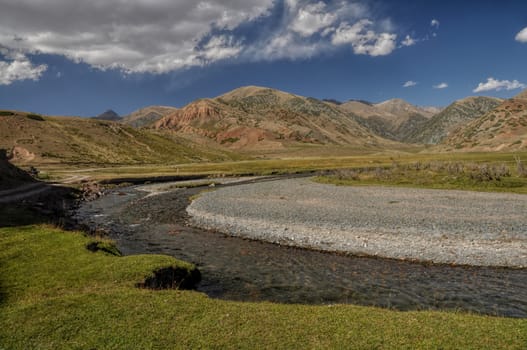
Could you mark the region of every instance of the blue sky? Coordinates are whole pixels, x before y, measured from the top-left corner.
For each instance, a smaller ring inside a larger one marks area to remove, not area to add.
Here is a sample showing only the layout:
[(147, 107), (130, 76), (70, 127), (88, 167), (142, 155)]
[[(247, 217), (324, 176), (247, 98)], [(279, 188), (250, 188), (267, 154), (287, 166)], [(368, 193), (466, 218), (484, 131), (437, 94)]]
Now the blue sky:
[(93, 116), (111, 108), (123, 115), (146, 105), (167, 105), (180, 107), (198, 98), (216, 96), (243, 85), (266, 86), (316, 98), (359, 99), (378, 102), (391, 98), (402, 98), (419, 105), (444, 106), (457, 99), (472, 95), (511, 97), (527, 87), (527, 1), (439, 1), (383, 0), (347, 1), (276, 0), (177, 1), (161, 0), (94, 0), (87, 2), (64, 0), (43, 1), (25, 0), (0, 0), (0, 108), (24, 110), (47, 114)]

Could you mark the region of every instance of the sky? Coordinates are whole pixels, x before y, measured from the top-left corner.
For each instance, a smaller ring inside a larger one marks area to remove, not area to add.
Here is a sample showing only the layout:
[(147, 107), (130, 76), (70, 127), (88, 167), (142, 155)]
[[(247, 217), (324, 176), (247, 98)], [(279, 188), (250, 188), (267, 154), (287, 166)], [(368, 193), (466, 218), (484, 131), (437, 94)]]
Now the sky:
[(478, 1), (422, 0), (234, 0), (212, 1), (168, 0), (0, 0), (0, 109), (13, 109), (52, 115), (95, 116), (110, 108), (123, 116), (149, 104), (181, 107), (197, 98), (214, 97), (241, 86), (254, 85), (269, 87), (305, 96), (340, 100), (359, 99), (378, 102), (393, 98), (401, 98), (420, 106), (445, 106), (457, 99), (475, 95), (510, 98), (527, 87), (527, 0)]

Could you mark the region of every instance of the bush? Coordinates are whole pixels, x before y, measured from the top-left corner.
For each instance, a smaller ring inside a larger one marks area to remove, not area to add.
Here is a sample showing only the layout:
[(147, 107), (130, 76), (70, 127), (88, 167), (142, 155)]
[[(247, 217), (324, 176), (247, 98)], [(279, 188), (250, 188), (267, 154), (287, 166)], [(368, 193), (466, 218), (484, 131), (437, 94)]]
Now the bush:
[(359, 173), (356, 171), (352, 169), (340, 169), (335, 171), (334, 176), (336, 179), (341, 180), (356, 180), (354, 181), (360, 180)]
[(514, 158), (516, 162), (518, 175), (520, 177), (527, 177), (527, 168), (522, 161), (519, 156), (515, 156)]
[(509, 168), (505, 164), (495, 165), (482, 164), (480, 165), (474, 166), (472, 171), (469, 176), (474, 180), (481, 181), (481, 182), (488, 181), (500, 181), (504, 177), (509, 177), (511, 176)]
[(15, 113), (10, 111), (0, 111), (0, 116), (11, 116), (15, 115)]

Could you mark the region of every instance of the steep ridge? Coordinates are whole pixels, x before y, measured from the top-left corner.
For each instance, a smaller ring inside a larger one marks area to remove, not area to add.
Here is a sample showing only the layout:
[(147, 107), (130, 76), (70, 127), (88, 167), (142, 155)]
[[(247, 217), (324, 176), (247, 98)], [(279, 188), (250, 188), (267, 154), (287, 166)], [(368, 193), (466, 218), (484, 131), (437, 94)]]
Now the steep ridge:
[(12, 155), (14, 164), (71, 163), (94, 163), (127, 164), (169, 162), (186, 162), (204, 160), (221, 160), (232, 158), (222, 151), (207, 149), (175, 136), (162, 135), (153, 131), (138, 130), (128, 126), (113, 122), (87, 118), (69, 117), (49, 117), (13, 111), (9, 112), (5, 111), (0, 117), (0, 148), (8, 150)]
[(498, 106), (481, 117), (470, 122), (445, 140), (443, 144), (447, 150), (489, 151), (512, 150), (527, 149), (527, 89), (516, 96), (503, 102)]
[(424, 123), (421, 124), (402, 140), (407, 142), (429, 144), (435, 144), (439, 143), (451, 133), (455, 131), (470, 121), (475, 119), (483, 115), (498, 106), (503, 100), (497, 98), (487, 97), (469, 97), (454, 102), (442, 111)]
[(154, 123), (153, 128), (160, 130), (169, 130), (191, 138), (196, 136), (210, 140), (233, 149), (276, 149), (300, 144), (323, 145), (349, 145), (373, 147), (381, 147), (391, 143), (377, 136), (356, 121), (357, 117), (344, 112), (333, 104), (272, 89), (253, 86), (249, 86), (234, 90), (213, 99), (202, 99), (194, 102)]
[(142, 108), (122, 118), (121, 123), (134, 127), (139, 128), (147, 125), (157, 121), (162, 118), (178, 110), (174, 107), (162, 106), (147, 106), (149, 107)]
[(421, 107), (415, 106), (401, 99), (392, 99), (376, 104), (371, 104), (355, 100), (349, 101), (338, 106), (343, 111), (347, 113), (353, 113), (361, 118), (359, 122), (380, 136), (394, 140), (401, 141), (407, 138), (408, 135), (439, 111), (440, 109), (432, 107)]

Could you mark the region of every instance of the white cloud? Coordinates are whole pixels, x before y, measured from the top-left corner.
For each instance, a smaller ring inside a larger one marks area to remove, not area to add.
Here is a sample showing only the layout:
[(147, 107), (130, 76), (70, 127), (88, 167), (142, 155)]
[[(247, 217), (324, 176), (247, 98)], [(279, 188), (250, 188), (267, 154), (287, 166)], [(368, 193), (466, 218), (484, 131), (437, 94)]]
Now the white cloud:
[(337, 18), (336, 14), (325, 12), (326, 8), (326, 4), (322, 2), (314, 4), (310, 4), (298, 10), (298, 13), (291, 23), (290, 28), (294, 31), (305, 37), (310, 36), (331, 25)]
[(430, 26), (435, 28), (439, 28), (440, 24), (440, 22), (436, 19), (432, 19), (430, 23)]
[(202, 51), (202, 55), (205, 60), (214, 62), (220, 60), (237, 56), (242, 49), (242, 45), (238, 42), (231, 36), (222, 35), (213, 37), (204, 45)]
[[(43, 2), (31, 0), (3, 0), (2, 11), (0, 11), (0, 45), (26, 53), (39, 53), (63, 55), (76, 62), (84, 62), (99, 69), (117, 68), (127, 72), (142, 72), (163, 73), (185, 67), (205, 64), (212, 61), (229, 57), (240, 52), (239, 42), (226, 40), (222, 35), (214, 35), (214, 31), (232, 31), (240, 25), (267, 14), (274, 0), (179, 1), (159, 0), (118, 0), (114, 1), (100, 0), (83, 1), (57, 0)], [(209, 38), (210, 45), (198, 45), (204, 38), (218, 36), (218, 39)]]
[[(380, 18), (370, 9), (368, 0), (347, 1), (341, 0), (225, 0), (219, 1), (147, 0), (100, 0), (82, 1), (60, 0), (45, 1), (23, 0), (2, 0), (2, 10), (0, 14), (0, 48), (4, 47), (23, 56), (30, 54), (48, 54), (65, 56), (75, 62), (81, 62), (100, 69), (119, 69), (127, 73), (164, 73), (188, 67), (205, 65), (222, 60), (231, 59), (249, 60), (300, 59), (334, 51), (345, 45), (350, 45), (356, 54), (375, 56), (387, 55), (397, 49), (396, 27), (389, 18)], [(411, 46), (417, 41), (408, 35), (401, 45)], [(257, 29), (248, 34), (243, 28), (258, 25)], [(276, 11), (282, 11), (279, 16), (269, 16)], [(3, 55), (9, 60), (16, 60)]]
[(406, 35), (405, 39), (401, 42), (402, 45), (407, 47), (412, 46), (416, 44), (416, 40), (411, 37), (410, 35)]
[(522, 43), (527, 43), (527, 27), (526, 27), (523, 29), (516, 35), (515, 40)]
[[(32, 80), (37, 81), (41, 76), (47, 69), (47, 65), (40, 65), (36, 66), (31, 63), (24, 55), (16, 54), (14, 60), (0, 61), (0, 85), (9, 85), (15, 81), (28, 80)], [(4, 56), (10, 56), (9, 54)]]
[(480, 92), (496, 90), (496, 91), (505, 90), (509, 90), (520, 89), (526, 88), (526, 85), (521, 83), (516, 80), (511, 81), (507, 80), (497, 80), (491, 77), (484, 83), (479, 83), (477, 87), (472, 92), (478, 93)]
[(418, 83), (414, 81), (410, 81), (412, 80), (405, 82), (403, 85), (403, 87), (407, 88), (410, 87), (416, 86)]
[(444, 89), (448, 88), (449, 85), (447, 83), (443, 82), (441, 83), (440, 83), (436, 85), (433, 86), (433, 88), (438, 89)]
[(397, 35), (389, 33), (378, 33), (370, 29), (373, 24), (370, 20), (365, 19), (351, 25), (345, 22), (340, 25), (336, 30), (332, 38), (332, 44), (337, 45), (350, 44), (356, 54), (364, 54), (372, 56), (380, 56), (387, 55), (394, 51), (396, 47), (396, 41)]

